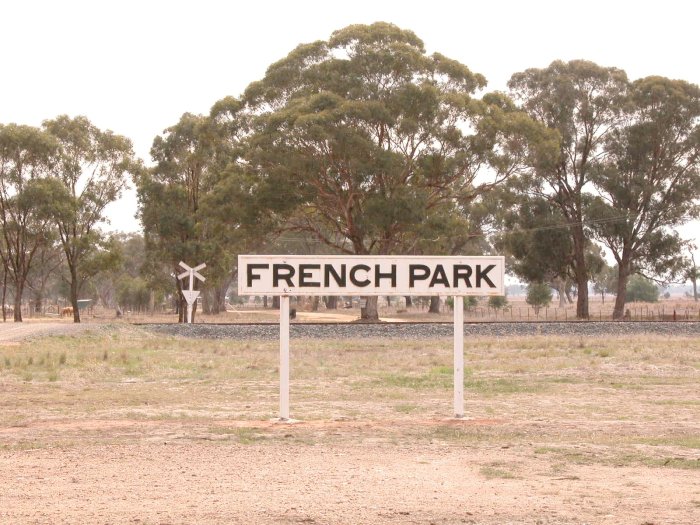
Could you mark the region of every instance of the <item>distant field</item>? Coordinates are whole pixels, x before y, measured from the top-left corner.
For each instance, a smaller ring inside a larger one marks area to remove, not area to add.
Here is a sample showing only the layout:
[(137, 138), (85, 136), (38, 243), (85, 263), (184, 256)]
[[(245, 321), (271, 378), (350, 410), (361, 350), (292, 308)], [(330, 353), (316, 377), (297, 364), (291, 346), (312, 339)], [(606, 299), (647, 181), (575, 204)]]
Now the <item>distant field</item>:
[(521, 523), (692, 524), (700, 513), (700, 341), (693, 337), (473, 337), (465, 343), (467, 420), (450, 420), (452, 402), (452, 339), (295, 340), (292, 346), (291, 412), (300, 423), (290, 425), (269, 422), (278, 412), (278, 359), (277, 342), (187, 339), (157, 335), (129, 325), (97, 326), (82, 334), (44, 337), (0, 349), (0, 523)]

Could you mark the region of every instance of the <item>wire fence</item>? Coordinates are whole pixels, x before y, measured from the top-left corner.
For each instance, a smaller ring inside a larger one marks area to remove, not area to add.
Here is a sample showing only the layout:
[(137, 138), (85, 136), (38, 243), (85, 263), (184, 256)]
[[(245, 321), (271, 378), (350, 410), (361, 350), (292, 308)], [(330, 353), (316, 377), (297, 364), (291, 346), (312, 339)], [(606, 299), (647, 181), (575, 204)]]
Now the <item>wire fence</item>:
[[(583, 321), (576, 317), (575, 304), (564, 307), (534, 307), (517, 303), (498, 308), (487, 306), (465, 306), (464, 313), (465, 322), (550, 322)], [(661, 304), (631, 303), (626, 306), (623, 320), (636, 321), (700, 321), (700, 304), (691, 301), (685, 303)], [(395, 303), (385, 304), (380, 307), (380, 317), (405, 317), (404, 321), (436, 321), (445, 320), (452, 312), (451, 305), (443, 302), (440, 306), (440, 316), (432, 316), (429, 312), (429, 301), (416, 301), (409, 308)], [(22, 305), (22, 314), (24, 319), (69, 316), (64, 310), (70, 304), (46, 304), (39, 308), (33, 304)], [(159, 305), (155, 307), (121, 311), (120, 317), (126, 320), (153, 317), (170, 317), (178, 313), (172, 308)], [(597, 321), (609, 321), (613, 319), (611, 303), (595, 303), (589, 306), (589, 317), (584, 320)], [(81, 314), (93, 317), (116, 317), (116, 310), (91, 306), (81, 309)], [(326, 309), (321, 301), (319, 311), (330, 312), (339, 312), (359, 315), (359, 304), (338, 302), (338, 309)], [(236, 306), (237, 311), (256, 310), (275, 310), (270, 303), (267, 307), (256, 305)], [(14, 311), (12, 305), (6, 305), (6, 319), (12, 320)], [(298, 304), (300, 311), (313, 311), (306, 306)], [(199, 315), (208, 315), (200, 311)]]
[[(576, 308), (539, 307), (506, 306), (502, 308), (480, 307), (473, 307), (465, 308), (464, 316), (466, 321), (476, 322), (481, 321), (502, 321), (506, 322), (527, 321), (551, 322), (582, 321), (576, 317)], [(675, 307), (638, 305), (626, 307), (623, 320), (636, 321), (700, 321), (700, 309), (687, 306)], [(612, 309), (607, 307), (598, 307), (590, 307), (588, 321), (604, 321), (613, 319)]]

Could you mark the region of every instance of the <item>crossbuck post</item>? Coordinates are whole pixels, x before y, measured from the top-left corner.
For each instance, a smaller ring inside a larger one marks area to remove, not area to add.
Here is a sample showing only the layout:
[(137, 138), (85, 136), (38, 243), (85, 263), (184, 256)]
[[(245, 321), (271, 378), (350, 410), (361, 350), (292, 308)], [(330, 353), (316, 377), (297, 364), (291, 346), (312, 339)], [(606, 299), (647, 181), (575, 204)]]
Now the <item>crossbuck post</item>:
[(191, 325), (192, 321), (193, 306), (196, 300), (199, 296), (200, 292), (194, 289), (194, 279), (196, 278), (203, 282), (206, 280), (198, 271), (206, 267), (205, 262), (195, 267), (190, 267), (180, 260), (179, 266), (186, 270), (186, 271), (178, 275), (178, 279), (189, 278), (189, 285), (188, 289), (182, 291), (184, 297), (187, 303), (187, 323)]

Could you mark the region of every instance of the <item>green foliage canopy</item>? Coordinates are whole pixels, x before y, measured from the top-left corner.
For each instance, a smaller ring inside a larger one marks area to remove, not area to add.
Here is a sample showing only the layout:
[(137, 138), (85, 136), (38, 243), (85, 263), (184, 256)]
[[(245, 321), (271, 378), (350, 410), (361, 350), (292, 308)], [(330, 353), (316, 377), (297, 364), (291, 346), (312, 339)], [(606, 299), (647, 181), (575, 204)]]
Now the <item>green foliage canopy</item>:
[[(551, 144), (552, 138), (502, 95), (494, 94), (478, 99), (472, 95), (487, 84), (483, 76), (440, 54), (427, 55), (422, 42), (415, 34), (385, 23), (368, 25), (354, 25), (335, 32), (329, 40), (300, 45), (285, 58), (269, 67), (264, 79), (250, 85), (244, 96), (255, 115), (250, 161), (259, 174), (280, 197), (289, 214), (289, 227), (312, 232), (319, 240), (347, 253), (398, 253), (415, 244), (415, 234), (436, 209), (455, 198), (467, 203), (524, 167), (526, 157), (534, 155), (532, 144)], [(477, 184), (476, 178), (487, 165), (494, 178)]]
[(634, 275), (629, 280), (627, 288), (627, 300), (630, 302), (657, 302), (660, 294), (658, 286), (652, 281), (640, 275)]
[(540, 307), (550, 305), (552, 298), (552, 290), (550, 286), (541, 282), (534, 282), (529, 284), (527, 290), (526, 302), (535, 308), (535, 311), (538, 311)]

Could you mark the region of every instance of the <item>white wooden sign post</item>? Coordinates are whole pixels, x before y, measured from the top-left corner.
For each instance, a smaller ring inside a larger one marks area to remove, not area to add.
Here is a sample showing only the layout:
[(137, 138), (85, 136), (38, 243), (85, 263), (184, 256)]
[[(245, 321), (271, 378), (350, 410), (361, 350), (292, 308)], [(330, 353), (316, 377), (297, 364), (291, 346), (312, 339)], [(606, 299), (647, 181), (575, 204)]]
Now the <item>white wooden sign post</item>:
[(198, 272), (206, 267), (205, 262), (195, 267), (190, 267), (181, 261), (178, 265), (187, 271), (178, 275), (178, 279), (189, 278), (189, 285), (187, 290), (183, 289), (182, 293), (187, 303), (187, 323), (191, 325), (192, 321), (193, 306), (200, 294), (200, 291), (194, 289), (194, 279), (196, 278), (203, 282), (207, 280)]
[(286, 421), (290, 419), (289, 392), (289, 295), (391, 296), (422, 295), (452, 296), (454, 301), (454, 417), (464, 418), (464, 353), (463, 296), (504, 295), (504, 281), (505, 265), (503, 256), (472, 257), (466, 256), (439, 257), (403, 256), (317, 256), (273, 255), (239, 255), (238, 260), (238, 295), (280, 295), (280, 420)]

